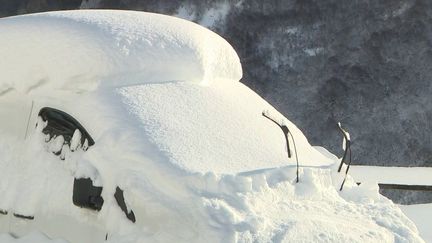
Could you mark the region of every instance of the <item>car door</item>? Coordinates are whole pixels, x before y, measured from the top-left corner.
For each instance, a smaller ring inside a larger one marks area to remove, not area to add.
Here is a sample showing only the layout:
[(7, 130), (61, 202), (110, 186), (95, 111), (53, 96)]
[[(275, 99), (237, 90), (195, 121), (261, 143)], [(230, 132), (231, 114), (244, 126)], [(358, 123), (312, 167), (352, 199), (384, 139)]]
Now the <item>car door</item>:
[(28, 97), (10, 94), (8, 95), (0, 95), (0, 134), (9, 135), (20, 139), (24, 139), (26, 130), (30, 129), (27, 126), (28, 121), (32, 107), (32, 101)]

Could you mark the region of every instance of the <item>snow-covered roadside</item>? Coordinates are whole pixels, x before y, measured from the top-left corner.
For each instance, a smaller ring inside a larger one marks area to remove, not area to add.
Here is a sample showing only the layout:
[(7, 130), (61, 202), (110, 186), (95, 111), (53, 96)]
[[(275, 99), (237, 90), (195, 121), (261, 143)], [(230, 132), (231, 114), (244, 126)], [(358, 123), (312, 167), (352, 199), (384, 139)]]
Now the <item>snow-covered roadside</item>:
[(391, 167), (369, 166), (351, 166), (350, 170), (350, 174), (359, 182), (375, 182), (389, 184), (413, 185), (417, 185), (432, 186), (432, 168), (424, 167)]
[(399, 206), (406, 215), (416, 224), (422, 238), (428, 243), (432, 243), (432, 233), (431, 229), (432, 221), (432, 204), (419, 204), (415, 205), (399, 205)]
[(300, 182), (295, 184), (295, 168), (289, 167), (271, 170), (264, 173), (250, 174), (254, 190), (229, 195), (210, 193), (210, 196), (204, 197), (215, 227), (219, 228), (223, 231), (232, 230), (230, 241), (239, 242), (289, 242), (295, 240), (295, 242), (423, 242), (418, 236), (415, 225), (406, 218), (398, 207), (385, 198), (378, 194), (377, 186), (366, 185), (358, 187), (350, 178), (343, 192), (338, 191), (342, 177), (335, 172), (335, 168), (320, 169), (314, 168), (301, 168)]

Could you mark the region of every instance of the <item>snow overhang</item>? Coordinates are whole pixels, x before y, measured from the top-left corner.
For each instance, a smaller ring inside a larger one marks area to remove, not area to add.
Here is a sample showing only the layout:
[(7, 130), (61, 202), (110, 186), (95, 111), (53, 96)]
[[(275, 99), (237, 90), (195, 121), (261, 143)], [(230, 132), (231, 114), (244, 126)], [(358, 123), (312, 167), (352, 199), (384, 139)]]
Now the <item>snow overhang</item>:
[(88, 91), (103, 86), (122, 86), (135, 84), (179, 81), (206, 82), (217, 79), (226, 79), (237, 81), (242, 77), (242, 70), (239, 58), (231, 45), (218, 35), (207, 29), (191, 22), (174, 17), (142, 12), (113, 10), (79, 10), (42, 13), (0, 19), (0, 52), (3, 56), (0, 60), (0, 93), (13, 89), (26, 93), (50, 90)]

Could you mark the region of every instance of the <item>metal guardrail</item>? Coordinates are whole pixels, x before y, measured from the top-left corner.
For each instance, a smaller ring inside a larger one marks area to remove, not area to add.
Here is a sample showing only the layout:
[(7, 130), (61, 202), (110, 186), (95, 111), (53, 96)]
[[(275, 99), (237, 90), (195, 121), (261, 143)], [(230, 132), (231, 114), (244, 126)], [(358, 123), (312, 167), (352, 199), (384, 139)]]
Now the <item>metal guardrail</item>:
[[(344, 129), (342, 127), (340, 122), (338, 122), (338, 128), (340, 132), (341, 132), (343, 136), (343, 140), (344, 154), (341, 160), (340, 164), (338, 168), (338, 172), (341, 172), (344, 163), (345, 165), (346, 163), (347, 167), (345, 172), (345, 176), (340, 188), (340, 191), (342, 191), (345, 182), (347, 177), (348, 172), (350, 168), (351, 162), (352, 162), (351, 141), (349, 133)], [(407, 184), (385, 183), (378, 183), (379, 188), (382, 189), (404, 190), (415, 191), (432, 191), (432, 185), (413, 185)], [(361, 182), (357, 182), (357, 186), (361, 184)]]
[(378, 183), (379, 188), (382, 189), (394, 189), (401, 190), (420, 191), (432, 191), (432, 186), (424, 185), (412, 185), (396, 184), (392, 184)]

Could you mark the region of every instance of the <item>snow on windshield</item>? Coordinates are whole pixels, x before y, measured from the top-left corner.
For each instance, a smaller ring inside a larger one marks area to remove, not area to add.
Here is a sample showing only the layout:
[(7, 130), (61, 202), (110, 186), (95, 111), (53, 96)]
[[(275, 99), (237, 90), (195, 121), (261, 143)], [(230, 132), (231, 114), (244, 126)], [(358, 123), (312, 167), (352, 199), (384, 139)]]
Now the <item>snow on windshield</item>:
[[(215, 82), (210, 86), (204, 86), (187, 83), (150, 84), (120, 88), (118, 92), (123, 96), (126, 107), (139, 119), (150, 138), (161, 150), (167, 153), (173, 163), (186, 170), (196, 172), (235, 173), (239, 172), (277, 167), (295, 164), (295, 157), (287, 158), (287, 146), (284, 135), (279, 128), (262, 116), (263, 110), (269, 110), (282, 121), (286, 119), (278, 112), (260, 97), (241, 83), (225, 82)], [(294, 138), (297, 145), (298, 154), (301, 165), (323, 166), (332, 164), (334, 160), (327, 158), (310, 146), (302, 132), (291, 122), (287, 121), (287, 125), (294, 134)]]

